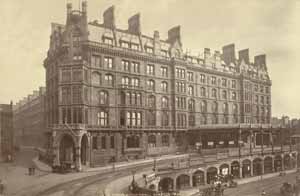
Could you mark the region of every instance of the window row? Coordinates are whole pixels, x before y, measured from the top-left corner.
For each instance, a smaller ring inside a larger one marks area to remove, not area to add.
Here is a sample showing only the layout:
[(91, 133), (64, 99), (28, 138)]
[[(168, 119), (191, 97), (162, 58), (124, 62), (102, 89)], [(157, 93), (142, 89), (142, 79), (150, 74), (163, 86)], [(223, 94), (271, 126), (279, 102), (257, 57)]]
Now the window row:
[(91, 80), (92, 85), (97, 86), (103, 85), (110, 86), (114, 86), (114, 80), (115, 80), (113, 75), (109, 73), (105, 74), (104, 77), (104, 82), (103, 84), (102, 78), (102, 74), (101, 74), (97, 72), (93, 72), (92, 75), (91, 79), (92, 81)]
[[(113, 136), (100, 136), (102, 137), (97, 136), (93, 136), (92, 139), (92, 149), (95, 150), (100, 149), (100, 146), (102, 150), (109, 148), (114, 149), (115, 147), (115, 137)], [(108, 143), (109, 140), (109, 145)]]
[(101, 59), (102, 59), (100, 55), (92, 55), (91, 58), (90, 63), (91, 67), (97, 68), (104, 67), (102, 68), (113, 69), (114, 67), (114, 59), (111, 57), (109, 57), (105, 56), (102, 63)]

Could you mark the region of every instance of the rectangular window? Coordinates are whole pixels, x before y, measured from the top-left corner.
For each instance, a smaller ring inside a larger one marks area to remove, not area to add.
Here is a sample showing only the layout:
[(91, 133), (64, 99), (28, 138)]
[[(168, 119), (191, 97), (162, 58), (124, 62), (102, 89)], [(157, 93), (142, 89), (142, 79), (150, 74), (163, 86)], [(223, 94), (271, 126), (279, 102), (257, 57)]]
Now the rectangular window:
[(217, 83), (216, 77), (214, 75), (213, 77), (212, 75), (211, 80), (212, 85), (216, 85)]
[(82, 90), (80, 86), (73, 86), (72, 89), (73, 99), (73, 103), (82, 103)]
[(204, 74), (200, 74), (200, 81), (201, 83), (205, 83), (205, 78), (206, 78)]
[(113, 58), (109, 57), (105, 57), (104, 60), (104, 64), (105, 68), (112, 69), (113, 67)]
[(98, 137), (97, 136), (93, 136), (92, 139), (92, 149), (94, 150), (98, 149)]
[(121, 47), (125, 48), (129, 48), (129, 43), (127, 42), (122, 41), (121, 43)]
[(109, 45), (113, 45), (113, 39), (109, 38), (104, 38), (104, 43)]
[(103, 136), (101, 138), (101, 147), (102, 149), (106, 149), (106, 138), (107, 137)]
[(73, 70), (73, 80), (74, 82), (78, 82), (82, 81), (83, 77), (82, 79), (82, 71), (80, 70)]
[(135, 50), (139, 50), (139, 45), (137, 44), (131, 43), (131, 49)]
[(222, 86), (225, 87), (227, 86), (227, 79), (223, 78), (222, 79)]
[(132, 71), (135, 73), (140, 73), (140, 63), (136, 62), (131, 62), (132, 67)]
[(235, 90), (236, 86), (236, 80), (232, 80), (232, 88), (234, 88)]
[(154, 65), (150, 64), (148, 64), (146, 69), (146, 73), (150, 75), (154, 75)]
[(152, 55), (153, 51), (153, 48), (151, 47), (146, 47), (146, 51), (147, 53), (151, 53)]
[(107, 126), (108, 124), (108, 112), (104, 111), (100, 111), (102, 112), (98, 112), (97, 115), (97, 125), (103, 126)]
[(130, 69), (130, 62), (126, 60), (122, 60), (122, 64), (123, 68), (124, 71), (128, 71), (129, 73)]
[(114, 136), (110, 136), (110, 148), (114, 149), (115, 147), (115, 143)]
[(61, 82), (71, 82), (71, 71), (69, 70), (62, 70), (61, 78)]
[(187, 72), (188, 80), (189, 81), (194, 81), (193, 72)]
[(62, 87), (61, 97), (62, 103), (63, 104), (67, 104), (71, 103), (71, 91), (70, 87)]
[(101, 57), (97, 55), (92, 55), (91, 58), (91, 66), (94, 67), (101, 67)]

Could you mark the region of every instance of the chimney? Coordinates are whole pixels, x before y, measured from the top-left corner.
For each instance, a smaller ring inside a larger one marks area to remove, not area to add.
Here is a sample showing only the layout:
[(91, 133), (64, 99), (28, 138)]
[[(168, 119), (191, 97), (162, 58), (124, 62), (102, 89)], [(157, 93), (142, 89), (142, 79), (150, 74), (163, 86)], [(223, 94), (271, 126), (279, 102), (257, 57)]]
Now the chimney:
[(72, 10), (72, 3), (67, 3), (67, 15), (69, 16), (71, 14)]
[(228, 65), (229, 64), (233, 62), (235, 62), (235, 46), (234, 44), (230, 44), (222, 47), (223, 57), (224, 62)]
[(208, 59), (206, 58), (210, 57), (211, 53), (210, 52), (210, 48), (204, 48), (204, 59)]
[(116, 28), (115, 21), (115, 16), (114, 12), (115, 8), (116, 7), (112, 6), (110, 7), (103, 13), (104, 23), (103, 23), (105, 27), (109, 28), (114, 29)]
[(160, 39), (159, 31), (155, 30), (157, 31), (154, 31), (154, 39), (155, 41), (159, 41)]
[(258, 55), (254, 57), (254, 64), (259, 67), (266, 67), (266, 55), (264, 54), (260, 55)]
[(140, 35), (141, 33), (140, 15), (139, 13), (138, 13), (134, 15), (128, 19), (128, 31), (133, 34)]
[(178, 26), (171, 28), (168, 32), (168, 40), (166, 40), (172, 44), (177, 40), (179, 41), (181, 47), (182, 43), (181, 45), (181, 39), (180, 26)]
[(82, 12), (86, 17), (87, 13), (87, 1), (85, 0), (82, 2)]
[(238, 54), (239, 55), (239, 59), (240, 61), (243, 60), (245, 60), (243, 61), (247, 64), (249, 64), (249, 49), (243, 49), (245, 50), (240, 50)]

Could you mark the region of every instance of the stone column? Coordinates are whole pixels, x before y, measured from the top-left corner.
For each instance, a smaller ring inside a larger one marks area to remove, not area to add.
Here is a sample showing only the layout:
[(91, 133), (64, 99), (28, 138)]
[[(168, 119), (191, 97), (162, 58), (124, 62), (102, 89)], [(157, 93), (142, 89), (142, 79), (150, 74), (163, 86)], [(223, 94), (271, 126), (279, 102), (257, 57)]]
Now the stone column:
[(262, 172), (262, 176), (264, 173), (264, 158), (262, 158), (261, 164)]
[(281, 165), (282, 169), (280, 170), (284, 171), (285, 170), (284, 167), (285, 169), (284, 162), (284, 158), (282, 154), (281, 157)]
[(57, 166), (60, 165), (59, 158), (59, 150), (58, 146), (53, 146), (53, 153), (55, 157), (54, 158), (53, 162), (53, 166)]
[(173, 178), (173, 190), (177, 190), (176, 183), (176, 178), (177, 177)]
[(250, 165), (251, 173), (250, 173), (252, 177), (253, 175), (253, 160), (252, 160)]
[(204, 185), (208, 184), (207, 183), (207, 173), (205, 169), (204, 174)]
[(190, 187), (193, 187), (193, 175), (191, 174), (189, 175), (190, 179)]
[(272, 172), (275, 172), (275, 157), (273, 155), (272, 160)]
[(250, 130), (250, 154), (252, 157), (253, 145), (253, 132), (254, 131)]
[(272, 148), (272, 154), (274, 154), (274, 147), (273, 136), (272, 129), (269, 134), (270, 134), (269, 138), (270, 137), (271, 146)]
[(239, 177), (242, 178), (242, 164), (243, 163), (239, 162)]
[(81, 146), (79, 145), (80, 146), (76, 146), (75, 155), (75, 163), (77, 171), (81, 171), (82, 170), (81, 163)]

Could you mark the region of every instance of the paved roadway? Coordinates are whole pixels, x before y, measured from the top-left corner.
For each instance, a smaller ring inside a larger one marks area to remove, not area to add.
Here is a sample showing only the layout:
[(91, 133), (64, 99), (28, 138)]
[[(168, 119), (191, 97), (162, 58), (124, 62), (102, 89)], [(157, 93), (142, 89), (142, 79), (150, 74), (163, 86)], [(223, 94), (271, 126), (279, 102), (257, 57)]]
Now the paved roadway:
[(295, 184), (297, 173), (292, 173), (294, 174), (288, 174), (284, 176), (277, 176), (272, 178), (264, 179), (257, 181), (245, 184), (240, 185), (236, 188), (228, 189), (225, 190), (225, 196), (260, 196), (264, 189), (267, 194), (267, 196), (281, 196), (280, 193), (280, 189), (281, 185), (285, 182), (288, 182), (292, 184)]

